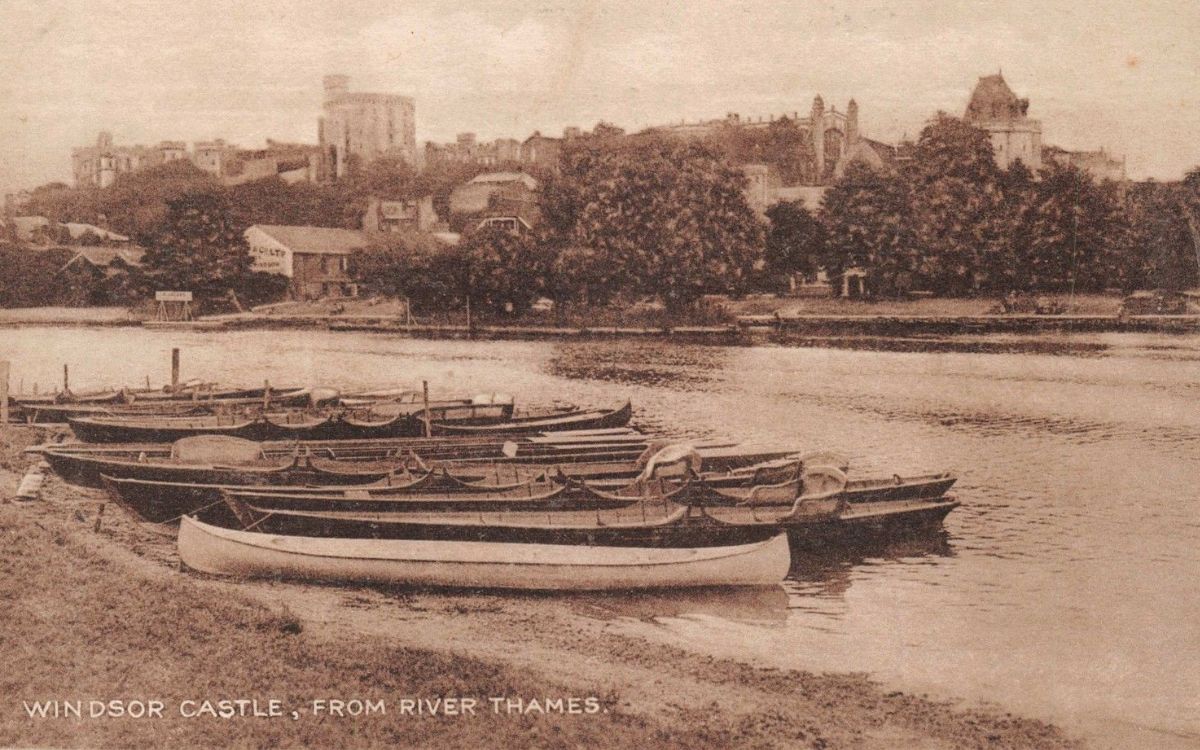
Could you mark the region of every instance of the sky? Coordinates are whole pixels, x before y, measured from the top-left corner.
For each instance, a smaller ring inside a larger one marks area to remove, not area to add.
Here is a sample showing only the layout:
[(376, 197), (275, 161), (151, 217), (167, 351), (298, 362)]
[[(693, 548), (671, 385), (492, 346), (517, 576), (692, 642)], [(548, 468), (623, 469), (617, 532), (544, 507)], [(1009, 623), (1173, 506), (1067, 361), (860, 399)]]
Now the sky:
[(325, 73), (349, 74), (352, 90), (399, 93), (415, 97), (418, 142), (451, 140), (458, 131), (474, 131), (482, 139), (559, 133), (568, 124), (588, 128), (603, 119), (633, 131), (651, 125), (719, 117), (730, 111), (753, 117), (808, 111), (815, 93), (840, 110), (855, 97), (863, 134), (889, 143), (915, 134), (939, 110), (961, 115), (977, 78), (1001, 71), (1015, 92), (1031, 101), (1030, 116), (1042, 120), (1044, 143), (1075, 149), (1106, 148), (1125, 157), (1131, 178), (1176, 179), (1200, 160), (1200, 4), (1192, 0), (991, 2), (935, 1), (778, 2), (614, 0), (610, 2), (445, 2), (354, 0), (0, 0), (0, 191), (70, 180), (70, 148), (94, 143), (98, 131), (111, 131), (117, 144), (222, 138), (246, 147), (261, 146), (267, 138), (315, 143)]

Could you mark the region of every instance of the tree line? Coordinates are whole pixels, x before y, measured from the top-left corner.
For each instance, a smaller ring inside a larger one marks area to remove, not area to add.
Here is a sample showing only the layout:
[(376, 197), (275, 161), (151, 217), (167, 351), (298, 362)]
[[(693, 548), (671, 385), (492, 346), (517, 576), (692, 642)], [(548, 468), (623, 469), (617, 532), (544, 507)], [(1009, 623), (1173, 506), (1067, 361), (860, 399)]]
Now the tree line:
[(902, 294), (915, 288), (950, 296), (1015, 292), (1128, 291), (1141, 288), (1185, 288), (1197, 285), (1197, 238), (1188, 228), (1193, 215), (1200, 218), (1200, 171), (1193, 171), (1181, 184), (1098, 182), (1076, 167), (1050, 162), (1035, 175), (1019, 161), (1005, 170), (997, 168), (987, 134), (956, 119), (941, 114), (928, 125), (894, 172), (879, 173), (856, 164), (828, 191), (818, 214), (806, 216), (792, 207), (777, 207), (767, 248), (775, 264), (811, 268), (821, 265), (835, 280), (850, 267), (865, 271), (868, 290), (879, 295)]
[[(1036, 176), (1021, 164), (999, 169), (986, 133), (941, 114), (924, 127), (917, 142), (900, 149), (896, 163), (880, 171), (855, 163), (828, 189), (818, 211), (786, 201), (769, 208), (765, 222), (748, 206), (740, 162), (789, 149), (790, 156), (767, 161), (799, 175), (811, 167), (798, 130), (784, 123), (743, 138), (733, 132), (695, 141), (651, 132), (629, 136), (609, 127), (564, 143), (557, 171), (538, 175), (540, 221), (530, 232), (512, 233), (487, 228), (466, 232), (456, 245), (416, 233), (382, 234), (352, 260), (352, 271), (368, 292), (408, 297), (417, 307), (442, 310), (470, 304), (499, 312), (521, 312), (542, 296), (582, 308), (656, 297), (672, 310), (688, 308), (704, 295), (785, 289), (788, 277), (825, 270), (834, 283), (851, 268), (863, 273), (868, 295), (887, 296), (919, 291), (951, 296), (1195, 286), (1197, 280), (1197, 223), (1200, 219), (1200, 169), (1179, 183), (1100, 184), (1075, 167), (1049, 163)], [(57, 184), (33, 191), (31, 210), (54, 220), (98, 223), (129, 236), (148, 250), (135, 282), (109, 283), (113, 296), (143, 297), (154, 288), (191, 288), (216, 305), (232, 292), (251, 301), (283, 294), (283, 284), (252, 272), (241, 232), (255, 223), (359, 228), (368, 197), (399, 199), (430, 195), (444, 217), (450, 191), (486, 168), (478, 165), (441, 165), (423, 172), (385, 158), (332, 185), (287, 184), (277, 178), (226, 187), (190, 164), (172, 164), (120, 177), (109, 189), (76, 191)]]
[(915, 291), (950, 296), (1189, 287), (1197, 284), (1197, 239), (1188, 222), (1200, 215), (1200, 170), (1179, 184), (1098, 182), (1076, 167), (1050, 162), (1036, 175), (1018, 161), (1006, 170), (997, 166), (987, 134), (955, 118), (940, 114), (923, 129), (917, 142), (899, 152), (896, 164), (879, 171), (855, 162), (828, 190), (818, 211), (792, 201), (771, 206), (764, 224), (746, 205), (739, 153), (757, 154), (774, 139), (797, 145), (785, 122), (741, 141), (727, 134), (691, 142), (651, 133), (625, 137), (583, 139), (564, 147), (558, 172), (545, 179), (539, 192), (542, 221), (534, 233), (517, 237), (492, 231), (475, 233), (454, 250), (394, 237), (369, 249), (357, 262), (364, 286), (375, 291), (406, 296), (422, 305), (462, 304), (467, 297), (496, 310), (520, 309), (542, 294), (561, 303), (595, 305), (652, 296), (679, 310), (706, 294), (786, 290), (791, 277), (826, 271), (836, 291), (846, 270), (862, 272), (867, 296), (902, 296)]

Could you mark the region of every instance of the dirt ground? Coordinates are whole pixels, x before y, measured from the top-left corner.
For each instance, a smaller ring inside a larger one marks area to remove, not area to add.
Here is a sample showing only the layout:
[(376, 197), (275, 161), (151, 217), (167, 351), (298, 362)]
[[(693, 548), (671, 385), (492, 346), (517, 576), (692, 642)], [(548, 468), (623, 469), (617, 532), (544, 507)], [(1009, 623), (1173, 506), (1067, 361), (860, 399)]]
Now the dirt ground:
[[(522, 595), (236, 581), (179, 571), (172, 530), (140, 524), (106, 501), (104, 492), (73, 487), (49, 476), (40, 501), (10, 501), (26, 463), (19, 449), (40, 440), (39, 430), (0, 427), (0, 600), (7, 615), (0, 623), (6, 668), (0, 671), (0, 746), (86, 746), (227, 745), (618, 747), (641, 746), (827, 748), (1075, 748), (1079, 742), (1047, 723), (891, 691), (862, 675), (786, 671), (691, 653), (622, 633), (622, 619), (639, 616), (638, 597)], [(159, 696), (167, 706), (164, 719), (30, 718), (22, 702), (54, 700), (107, 700)], [(189, 718), (178, 715), (187, 700), (278, 698), (299, 718)], [(477, 715), (401, 715), (401, 699), (429, 699), (473, 695), (483, 706)], [(354, 698), (386, 701), (386, 715), (334, 717), (316, 712), (312, 700)], [(715, 595), (712, 607), (769, 611), (782, 590)], [(545, 708), (574, 697), (600, 710), (576, 715)], [(659, 612), (671, 607), (672, 594), (645, 595)], [(503, 698), (498, 713), (489, 698)]]

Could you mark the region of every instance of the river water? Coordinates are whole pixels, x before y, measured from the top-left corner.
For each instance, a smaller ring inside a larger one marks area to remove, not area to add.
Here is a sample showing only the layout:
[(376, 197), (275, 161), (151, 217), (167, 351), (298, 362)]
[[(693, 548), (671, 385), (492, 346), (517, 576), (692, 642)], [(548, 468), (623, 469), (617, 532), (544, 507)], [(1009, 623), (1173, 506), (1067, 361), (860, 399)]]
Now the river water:
[(688, 648), (786, 667), (868, 672), (889, 686), (994, 705), (1063, 723), (1106, 745), (1200, 743), (1200, 337), (1117, 334), (915, 342), (889, 350), (773, 345), (726, 347), (644, 341), (560, 342), (410, 340), (383, 335), (288, 331), (252, 331), (215, 334), (31, 327), (0, 330), (0, 359), (12, 360), (12, 387), (61, 382), (61, 364), (70, 364), (72, 388), (166, 380), (171, 346), (183, 348), (183, 375), (240, 384), (334, 384), (345, 387), (430, 384), (433, 397), (498, 389), (538, 403), (559, 399), (600, 406), (632, 398), (638, 423), (650, 429), (732, 437), (750, 444), (832, 449), (849, 454), (853, 473), (888, 475), (954, 469), (962, 476), (954, 491), (964, 504), (946, 519), (944, 535), (822, 559), (797, 558), (784, 594), (773, 597), (644, 597), (592, 601), (588, 606), (619, 614), (617, 626)]

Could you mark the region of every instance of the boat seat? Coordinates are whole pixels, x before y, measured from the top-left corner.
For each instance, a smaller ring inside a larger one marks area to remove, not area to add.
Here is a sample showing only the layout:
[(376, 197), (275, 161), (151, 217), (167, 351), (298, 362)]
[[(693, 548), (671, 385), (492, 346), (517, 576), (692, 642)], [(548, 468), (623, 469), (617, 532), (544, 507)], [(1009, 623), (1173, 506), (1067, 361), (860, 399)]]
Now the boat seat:
[(215, 435), (204, 435), (183, 438), (175, 442), (172, 447), (172, 458), (187, 462), (202, 463), (223, 463), (236, 464), (253, 462), (264, 458), (261, 444), (256, 442), (235, 437)]

